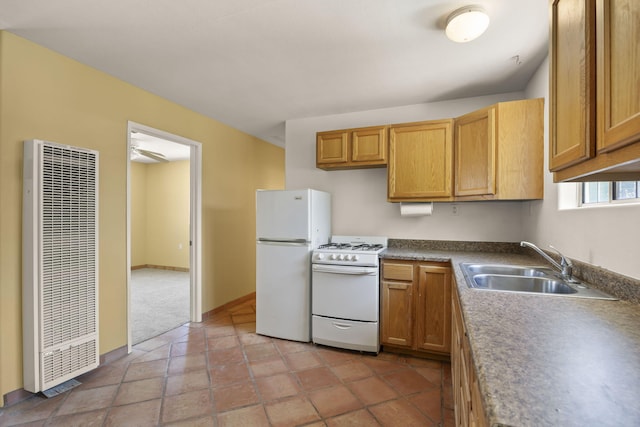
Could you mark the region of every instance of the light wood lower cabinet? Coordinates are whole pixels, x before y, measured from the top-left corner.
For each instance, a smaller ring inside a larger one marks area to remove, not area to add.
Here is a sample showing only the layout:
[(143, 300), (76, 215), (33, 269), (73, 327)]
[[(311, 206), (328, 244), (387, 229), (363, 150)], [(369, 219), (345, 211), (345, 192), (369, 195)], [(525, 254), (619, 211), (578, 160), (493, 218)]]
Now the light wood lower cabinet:
[(451, 269), (447, 263), (426, 263), (392, 260), (394, 261), (383, 261), (382, 266), (381, 299), (382, 303), (381, 318), (381, 344), (388, 349), (404, 350), (412, 352), (448, 355), (450, 351), (451, 340)]
[(419, 350), (448, 354), (450, 352), (451, 324), (451, 267), (438, 264), (417, 264), (418, 276), (418, 294), (416, 300), (416, 335), (417, 339), (416, 346)]
[(413, 348), (414, 324), (413, 302), (414, 280), (414, 267), (413, 263), (382, 262), (382, 284), (381, 301), (382, 305), (381, 312), (381, 343), (407, 348)]
[(451, 333), (452, 337), (451, 354), (452, 380), (455, 414), (455, 426), (460, 427), (483, 427), (488, 425), (483, 405), (475, 369), (471, 355), (469, 343), (463, 319), (457, 292), (453, 292), (452, 305), (452, 324)]

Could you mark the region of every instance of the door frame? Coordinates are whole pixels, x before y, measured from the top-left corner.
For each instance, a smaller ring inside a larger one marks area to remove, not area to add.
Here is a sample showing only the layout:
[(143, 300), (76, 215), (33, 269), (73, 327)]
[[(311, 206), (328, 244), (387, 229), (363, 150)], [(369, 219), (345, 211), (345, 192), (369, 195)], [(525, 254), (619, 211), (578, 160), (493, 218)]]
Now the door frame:
[(130, 159), (131, 145), (131, 133), (135, 131), (153, 136), (190, 147), (190, 271), (190, 322), (202, 322), (202, 241), (201, 237), (202, 219), (202, 144), (196, 141), (128, 120), (127, 131), (127, 192), (126, 225), (127, 243), (126, 247), (127, 273), (127, 347), (128, 354), (132, 352), (131, 309), (131, 183)]

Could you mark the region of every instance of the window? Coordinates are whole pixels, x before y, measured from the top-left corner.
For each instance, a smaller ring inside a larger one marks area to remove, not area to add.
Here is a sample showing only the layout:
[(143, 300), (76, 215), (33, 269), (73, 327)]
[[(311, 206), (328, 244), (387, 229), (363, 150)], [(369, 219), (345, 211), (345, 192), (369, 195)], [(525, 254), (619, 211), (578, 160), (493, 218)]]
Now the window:
[(640, 201), (640, 181), (618, 181), (616, 182), (586, 182), (582, 184), (582, 194), (581, 201), (582, 205), (586, 205), (603, 204), (624, 201)]
[(640, 185), (640, 181), (624, 181), (620, 182), (614, 182), (614, 200), (622, 200), (635, 199), (640, 198), (639, 189)]

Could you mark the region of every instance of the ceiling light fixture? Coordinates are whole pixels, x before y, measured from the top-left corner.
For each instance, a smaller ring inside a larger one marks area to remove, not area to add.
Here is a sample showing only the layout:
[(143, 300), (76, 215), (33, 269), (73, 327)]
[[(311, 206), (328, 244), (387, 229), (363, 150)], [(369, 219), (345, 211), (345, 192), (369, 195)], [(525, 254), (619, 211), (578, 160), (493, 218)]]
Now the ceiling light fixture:
[(485, 11), (481, 6), (466, 6), (456, 10), (449, 15), (447, 19), (445, 31), (448, 38), (455, 42), (462, 43), (472, 41), (484, 33), (488, 27), (489, 23), (489, 17)]

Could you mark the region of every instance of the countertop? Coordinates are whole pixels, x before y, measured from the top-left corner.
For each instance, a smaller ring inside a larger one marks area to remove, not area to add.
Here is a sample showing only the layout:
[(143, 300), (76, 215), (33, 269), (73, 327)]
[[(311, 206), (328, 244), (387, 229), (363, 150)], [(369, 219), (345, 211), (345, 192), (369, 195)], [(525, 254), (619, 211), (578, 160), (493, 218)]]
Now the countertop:
[(491, 426), (640, 426), (640, 306), (631, 302), (573, 298), (549, 295), (535, 295), (486, 291), (469, 288), (459, 264), (463, 262), (546, 265), (541, 258), (523, 254), (472, 252), (388, 248), (380, 258), (428, 261), (451, 262), (471, 347), (471, 351), (488, 420)]

